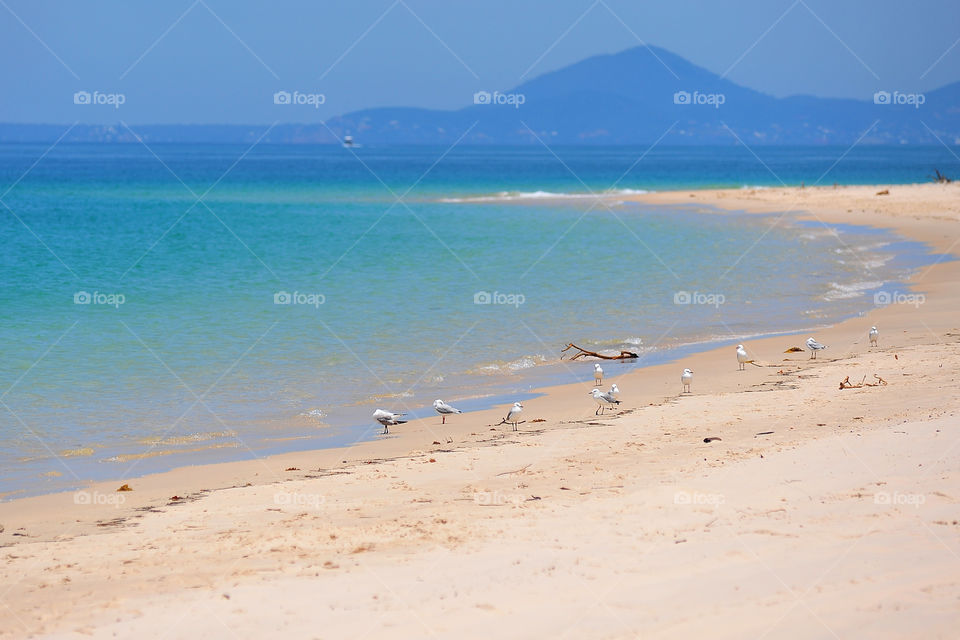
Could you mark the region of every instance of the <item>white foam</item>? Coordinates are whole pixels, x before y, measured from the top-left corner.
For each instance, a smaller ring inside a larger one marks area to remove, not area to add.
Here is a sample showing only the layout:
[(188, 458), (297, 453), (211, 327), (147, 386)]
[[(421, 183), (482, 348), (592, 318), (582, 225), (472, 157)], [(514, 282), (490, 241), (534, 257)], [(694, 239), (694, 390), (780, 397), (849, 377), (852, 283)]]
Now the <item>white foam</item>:
[(626, 188), (593, 193), (583, 193), (553, 192), (540, 190), (529, 192), (520, 191), (516, 192), (499, 192), (493, 195), (461, 197), (457, 198), (443, 198), (439, 202), (448, 203), (467, 203), (500, 202), (530, 200), (587, 199), (632, 195), (643, 195), (651, 192), (647, 190)]
[(540, 354), (529, 356), (524, 356), (515, 360), (489, 363), (481, 365), (476, 368), (477, 373), (488, 375), (511, 373), (528, 369), (547, 362), (547, 358)]
[(893, 255), (888, 257), (883, 257), (872, 260), (865, 260), (863, 263), (864, 267), (869, 270), (876, 269), (885, 266), (887, 262), (892, 259)]
[(512, 371), (516, 371), (534, 367), (536, 365), (546, 361), (545, 357), (537, 355), (539, 356), (528, 356), (511, 362), (506, 366)]
[(589, 340), (585, 342), (594, 349), (606, 355), (618, 355), (622, 347), (639, 347), (644, 344), (643, 339), (639, 337), (629, 337), (624, 339), (600, 340)]
[(864, 281), (844, 284), (833, 282), (830, 283), (831, 289), (822, 297), (828, 301), (856, 298), (864, 295), (868, 291), (881, 288), (885, 284), (881, 281)]

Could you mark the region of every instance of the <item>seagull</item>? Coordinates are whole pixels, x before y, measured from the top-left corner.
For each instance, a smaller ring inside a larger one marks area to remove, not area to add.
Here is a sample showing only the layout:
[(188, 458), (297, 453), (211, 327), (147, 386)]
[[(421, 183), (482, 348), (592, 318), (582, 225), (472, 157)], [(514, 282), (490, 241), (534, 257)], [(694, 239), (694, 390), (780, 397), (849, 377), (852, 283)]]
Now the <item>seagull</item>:
[(879, 334), (878, 330), (876, 326), (872, 326), (869, 332), (869, 338), (871, 346), (878, 346), (878, 340)]
[(442, 424), (445, 424), (445, 419), (446, 415), (457, 414), (461, 414), (462, 411), (451, 406), (440, 399), (437, 399), (433, 404), (434, 409), (442, 416)]
[(693, 372), (688, 367), (682, 371), (681, 380), (683, 387), (684, 392), (690, 392), (690, 387), (693, 377)]
[(816, 360), (816, 355), (817, 351), (822, 350), (828, 347), (816, 341), (813, 337), (809, 337), (806, 342), (807, 349), (811, 351), (811, 358)]
[(609, 391), (609, 394), (614, 397), (620, 393), (618, 386), (614, 383), (611, 387)]
[(373, 418), (378, 422), (384, 426), (384, 434), (389, 434), (388, 426), (395, 425), (406, 423), (408, 420), (401, 420), (400, 417), (406, 414), (398, 413), (393, 413), (382, 409), (378, 409), (373, 413)]
[(745, 364), (749, 361), (749, 357), (742, 344), (738, 344), (736, 350), (736, 354), (739, 367), (739, 370), (745, 370)]
[(514, 432), (518, 430), (517, 426), (519, 421), (518, 419), (522, 412), (523, 406), (521, 402), (515, 402), (513, 406), (509, 411), (503, 422), (506, 423), (512, 423)]
[(602, 382), (603, 374), (603, 370), (598, 362), (595, 365), (595, 386), (599, 386)]
[(587, 395), (592, 395), (598, 406), (595, 415), (599, 415), (607, 405), (617, 405), (621, 403), (618, 401), (611, 392), (603, 392), (598, 389), (594, 389)]

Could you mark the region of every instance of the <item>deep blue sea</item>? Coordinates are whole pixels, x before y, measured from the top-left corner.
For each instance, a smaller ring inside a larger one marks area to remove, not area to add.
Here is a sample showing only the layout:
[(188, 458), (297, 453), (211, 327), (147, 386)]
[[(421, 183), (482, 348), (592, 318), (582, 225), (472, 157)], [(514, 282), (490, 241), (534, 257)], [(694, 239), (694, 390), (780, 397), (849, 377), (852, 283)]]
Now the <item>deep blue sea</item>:
[(960, 163), (945, 147), (769, 148), (641, 148), (342, 148), (305, 146), (65, 145), (0, 145), (0, 410), (0, 495), (9, 497), (73, 487), (93, 478), (127, 477), (182, 465), (351, 443), (380, 429), (368, 416), (378, 407), (428, 416), (437, 397), (470, 410), (522, 396), (540, 384), (590, 377), (593, 366), (555, 367), (563, 343), (638, 351), (643, 365), (701, 345), (824, 325), (870, 309), (875, 291), (899, 281), (924, 260), (924, 249), (881, 230), (797, 222), (788, 216), (711, 215), (697, 206), (655, 207), (583, 196), (681, 188), (923, 182), (935, 169), (960, 175)]

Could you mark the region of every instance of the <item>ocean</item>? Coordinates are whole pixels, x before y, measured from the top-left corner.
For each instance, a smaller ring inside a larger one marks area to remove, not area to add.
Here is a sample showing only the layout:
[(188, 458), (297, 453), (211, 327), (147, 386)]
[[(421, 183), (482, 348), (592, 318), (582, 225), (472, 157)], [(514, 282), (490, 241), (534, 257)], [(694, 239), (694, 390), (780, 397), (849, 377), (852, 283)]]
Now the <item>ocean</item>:
[[(925, 248), (879, 229), (797, 222), (789, 216), (712, 215), (700, 205), (657, 207), (618, 200), (616, 195), (679, 188), (922, 182), (936, 169), (960, 175), (960, 162), (943, 147), (671, 148), (335, 147), (211, 145), (0, 145), (0, 274), (0, 496), (8, 498), (75, 487), (93, 479), (127, 477), (189, 464), (246, 458), (289, 450), (346, 445), (380, 430), (370, 417), (376, 407), (428, 416), (435, 397), (469, 410), (526, 397), (539, 385), (591, 378), (592, 365), (556, 366), (563, 345), (638, 351), (641, 366), (708, 345), (824, 325), (871, 309), (876, 292), (894, 287), (929, 258)], [(601, 204), (590, 192), (613, 196)]]

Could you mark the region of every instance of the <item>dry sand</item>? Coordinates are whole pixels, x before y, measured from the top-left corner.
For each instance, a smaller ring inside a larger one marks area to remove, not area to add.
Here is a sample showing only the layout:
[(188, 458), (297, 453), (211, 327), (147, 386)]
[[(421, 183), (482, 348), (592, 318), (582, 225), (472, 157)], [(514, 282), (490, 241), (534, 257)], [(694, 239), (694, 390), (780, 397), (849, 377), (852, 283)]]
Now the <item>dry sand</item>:
[[(0, 503), (0, 621), (1, 637), (259, 637), (280, 633), (299, 638), (513, 637), (626, 638), (956, 637), (960, 622), (960, 325), (957, 300), (960, 263), (944, 260), (915, 274), (912, 291), (926, 296), (923, 305), (894, 304), (816, 333), (830, 348), (812, 362), (806, 353), (784, 354), (806, 336), (771, 337), (746, 344), (759, 365), (738, 373), (731, 348), (698, 353), (678, 362), (615, 376), (624, 405), (609, 416), (595, 417), (589, 383), (553, 387), (525, 404), (525, 422), (517, 433), (495, 424), (507, 408), (464, 414), (441, 428), (439, 418), (403, 424), (391, 437), (341, 450), (292, 453), (254, 461), (189, 468), (131, 480), (132, 492), (116, 493), (117, 482), (89, 486), (90, 504), (76, 504), (74, 492)], [(960, 185), (903, 186), (656, 193), (640, 197), (646, 202), (708, 205), (755, 212), (795, 211), (822, 222), (879, 225), (952, 254), (960, 235)], [(888, 384), (840, 391), (841, 379), (875, 381), (875, 373)], [(679, 394), (683, 365), (696, 371), (692, 394)], [(866, 331), (874, 323), (882, 330), (879, 348), (870, 348)]]

